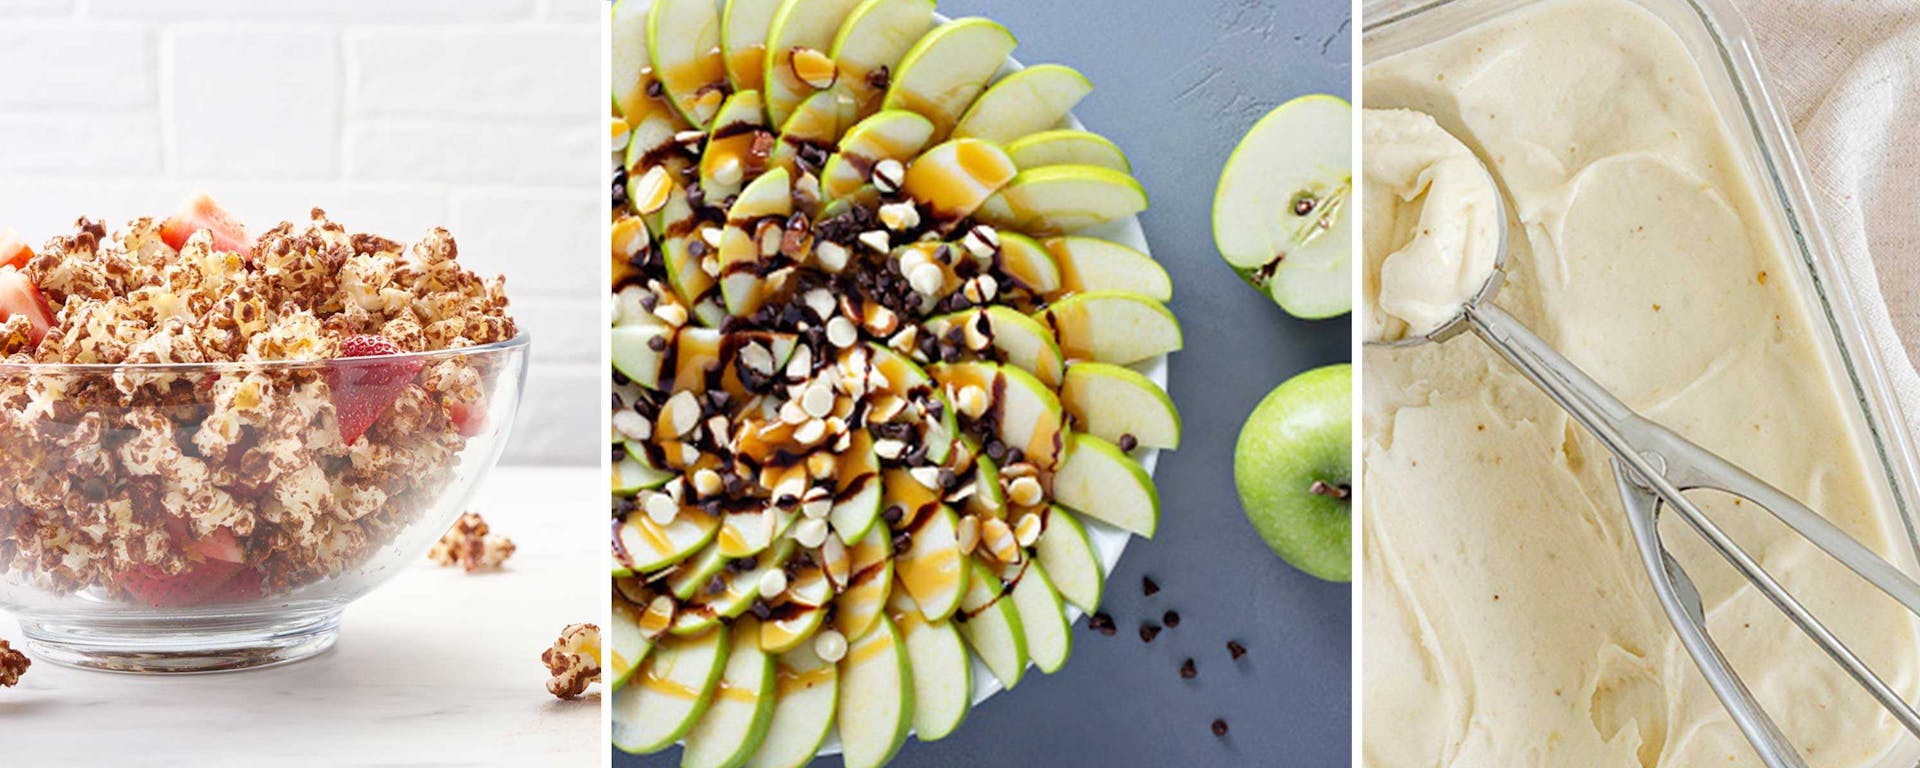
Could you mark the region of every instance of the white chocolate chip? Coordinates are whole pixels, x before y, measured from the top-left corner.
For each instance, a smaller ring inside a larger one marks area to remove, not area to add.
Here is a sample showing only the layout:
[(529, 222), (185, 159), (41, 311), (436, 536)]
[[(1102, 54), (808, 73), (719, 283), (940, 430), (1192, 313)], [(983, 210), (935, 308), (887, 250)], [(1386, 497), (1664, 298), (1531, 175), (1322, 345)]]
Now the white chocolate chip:
[(850, 320), (843, 316), (835, 315), (826, 323), (826, 333), (829, 342), (838, 348), (848, 348), (858, 341), (858, 330)]
[(982, 263), (989, 263), (999, 250), (1000, 240), (996, 231), (991, 226), (980, 224), (970, 229), (961, 243), (975, 259)]
[(663, 303), (655, 308), (654, 315), (670, 326), (676, 328), (686, 324), (688, 317), (686, 309), (677, 303)]
[(829, 629), (824, 629), (816, 636), (814, 648), (816, 655), (823, 661), (830, 664), (836, 664), (846, 656), (848, 650), (846, 638), (837, 630)]
[(959, 411), (970, 418), (978, 419), (985, 413), (989, 405), (987, 392), (977, 385), (969, 384), (960, 388), (955, 396), (955, 404)]
[(714, 182), (722, 186), (731, 187), (738, 185), (744, 180), (744, 174), (745, 170), (739, 158), (735, 156), (722, 157), (712, 174)]
[(771, 600), (785, 592), (788, 585), (788, 580), (783, 570), (775, 568), (764, 572), (758, 582), (758, 593), (762, 599)]
[[(868, 305), (865, 314), (864, 324), (868, 330), (877, 336), (887, 336), (894, 333), (899, 326), (898, 315), (888, 308), (877, 303)], [(908, 326), (909, 330), (914, 326)]]
[(911, 229), (919, 225), (921, 220), (920, 215), (916, 207), (912, 202), (903, 201), (882, 205), (879, 210), (878, 216), (882, 223), (888, 228), (895, 231), (903, 231)]
[(936, 265), (929, 263), (916, 266), (908, 276), (909, 283), (914, 291), (924, 297), (932, 298), (938, 294), (944, 284), (944, 272)]
[(835, 403), (835, 397), (832, 386), (825, 378), (815, 379), (813, 384), (807, 387), (801, 401), (803, 410), (810, 416), (817, 419), (829, 416)]
[(889, 235), (883, 230), (872, 230), (858, 236), (859, 242), (877, 253), (887, 253), (891, 248), (891, 241)]
[(815, 254), (821, 267), (826, 271), (832, 273), (838, 273), (845, 268), (849, 260), (850, 254), (844, 246), (830, 241), (819, 241), (815, 247)]
[(870, 179), (878, 191), (884, 194), (892, 194), (899, 191), (904, 182), (905, 166), (899, 161), (888, 157), (875, 164)]
[(667, 495), (659, 493), (653, 493), (648, 495), (644, 503), (645, 510), (650, 520), (656, 524), (664, 526), (673, 523), (680, 510), (680, 505)]
[(693, 485), (698, 496), (704, 498), (715, 496), (723, 490), (723, 483), (718, 473), (709, 468), (701, 468), (693, 474)]

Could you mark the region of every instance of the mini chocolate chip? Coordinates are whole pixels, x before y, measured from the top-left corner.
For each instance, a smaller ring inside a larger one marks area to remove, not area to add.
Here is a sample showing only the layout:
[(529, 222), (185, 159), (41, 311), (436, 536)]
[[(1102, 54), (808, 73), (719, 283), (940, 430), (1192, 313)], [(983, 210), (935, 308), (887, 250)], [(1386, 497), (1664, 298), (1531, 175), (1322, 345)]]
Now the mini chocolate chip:
[(1197, 668), (1195, 662), (1192, 658), (1188, 658), (1183, 663), (1179, 671), (1181, 678), (1189, 680), (1197, 678)]
[(1139, 629), (1139, 633), (1141, 640), (1145, 643), (1151, 643), (1159, 633), (1161, 628), (1150, 623), (1143, 623)]
[(649, 80), (646, 91), (647, 96), (651, 98), (660, 98), (664, 93), (664, 85), (657, 79)]
[(1247, 650), (1242, 644), (1237, 641), (1228, 641), (1227, 646), (1231, 656), (1234, 660), (1238, 660), (1246, 655)]
[(648, 341), (648, 345), (650, 349), (656, 352), (664, 351), (667, 346), (667, 341), (663, 335), (654, 335)]
[(882, 514), (882, 518), (889, 526), (896, 525), (900, 522), (904, 515), (904, 509), (899, 505), (895, 504), (887, 507)]
[(1130, 452), (1136, 448), (1138, 444), (1137, 440), (1132, 434), (1129, 433), (1120, 435), (1117, 445), (1123, 451)]
[(1163, 623), (1169, 628), (1173, 628), (1178, 626), (1180, 622), (1180, 616), (1176, 611), (1168, 610), (1163, 617)]
[(707, 595), (717, 595), (725, 591), (726, 585), (725, 581), (720, 577), (716, 575), (710, 581), (706, 588)]
[(1229, 730), (1228, 725), (1223, 719), (1215, 719), (1211, 726), (1213, 734), (1218, 737), (1222, 737), (1226, 736)]
[(894, 536), (892, 543), (893, 547), (893, 551), (895, 555), (903, 555), (912, 548), (912, 537), (907, 532), (902, 532)]
[(988, 457), (997, 462), (1005, 457), (1007, 448), (1005, 444), (996, 439), (988, 441), (985, 448)]
[(626, 451), (624, 445), (618, 444), (612, 446), (612, 460), (617, 463), (626, 458)]
[(1089, 617), (1088, 624), (1089, 629), (1093, 630), (1104, 636), (1113, 636), (1117, 631), (1111, 616), (1103, 612), (1097, 612)]
[(1156, 594), (1160, 591), (1160, 586), (1149, 576), (1143, 578), (1143, 594), (1150, 597)]
[(763, 621), (770, 617), (772, 610), (770, 606), (763, 600), (755, 600), (750, 610), (755, 617)]
[(943, 466), (939, 471), (938, 476), (938, 482), (942, 489), (946, 491), (951, 491), (958, 483), (958, 477), (954, 471)]

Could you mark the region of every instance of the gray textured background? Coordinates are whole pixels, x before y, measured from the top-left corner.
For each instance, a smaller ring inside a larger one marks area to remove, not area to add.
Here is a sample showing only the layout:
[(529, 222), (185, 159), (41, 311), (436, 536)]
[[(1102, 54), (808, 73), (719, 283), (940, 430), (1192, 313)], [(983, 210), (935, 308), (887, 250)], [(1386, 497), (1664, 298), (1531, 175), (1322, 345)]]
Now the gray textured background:
[[(1241, 515), (1233, 485), (1231, 452), (1242, 421), (1266, 392), (1294, 373), (1350, 358), (1347, 319), (1310, 323), (1290, 318), (1233, 276), (1212, 246), (1210, 203), (1219, 169), (1239, 138), (1265, 111), (1292, 96), (1313, 92), (1349, 93), (1351, 37), (1348, 3), (1329, 0), (942, 0), (940, 10), (949, 16), (982, 15), (1002, 21), (1020, 40), (1015, 56), (1026, 63), (1065, 63), (1089, 75), (1097, 90), (1075, 111), (1091, 129), (1109, 136), (1127, 152), (1153, 203), (1142, 218), (1154, 254), (1174, 276), (1174, 309), (1185, 329), (1186, 349), (1172, 357), (1171, 388), (1184, 420), (1183, 448), (1163, 456), (1156, 475), (1164, 506), (1157, 539), (1132, 543), (1110, 581), (1104, 608), (1121, 628), (1115, 637), (1102, 637), (1077, 624), (1073, 657), (1055, 676), (1034, 674), (975, 710), (956, 734), (938, 743), (908, 742), (896, 766), (1345, 766), (1350, 764), (1350, 589), (1304, 576), (1272, 556)], [(1137, 625), (1172, 608), (1183, 621), (1148, 645), (1138, 639)], [(678, 765), (676, 752), (641, 759), (618, 756), (617, 767)], [(1251, 652), (1237, 664), (1230, 661), (1224, 644), (1238, 638)], [(1188, 656), (1197, 659), (1199, 679), (1182, 681), (1176, 670)], [(1142, 596), (1141, 576), (1152, 575), (1163, 588), (1153, 599)], [(1216, 740), (1208, 726), (1218, 716), (1230, 722), (1230, 736)]]

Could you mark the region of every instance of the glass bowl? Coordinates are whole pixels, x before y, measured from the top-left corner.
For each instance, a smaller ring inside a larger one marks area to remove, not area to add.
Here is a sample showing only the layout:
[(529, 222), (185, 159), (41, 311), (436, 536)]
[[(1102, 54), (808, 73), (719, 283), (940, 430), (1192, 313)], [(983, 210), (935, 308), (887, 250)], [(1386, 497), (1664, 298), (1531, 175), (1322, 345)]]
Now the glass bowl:
[(529, 340), (524, 336), (484, 346), (420, 353), (310, 361), (126, 365), (0, 364), (0, 609), (15, 614), (37, 658), (66, 665), (127, 672), (199, 672), (260, 667), (307, 658), (332, 646), (344, 606), (420, 560), (462, 511), (502, 451), (522, 393)]

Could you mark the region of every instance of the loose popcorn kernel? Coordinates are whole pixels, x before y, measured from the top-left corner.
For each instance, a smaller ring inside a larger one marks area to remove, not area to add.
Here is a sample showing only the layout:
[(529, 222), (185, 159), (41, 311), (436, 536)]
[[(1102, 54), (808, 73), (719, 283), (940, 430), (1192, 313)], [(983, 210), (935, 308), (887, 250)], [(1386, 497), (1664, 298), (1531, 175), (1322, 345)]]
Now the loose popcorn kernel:
[(10, 647), (9, 642), (0, 638), (0, 687), (10, 687), (15, 686), (31, 664), (30, 659), (23, 653)]
[(590, 683), (599, 682), (601, 673), (600, 660), (601, 633), (598, 625), (588, 623), (570, 625), (564, 629), (552, 647), (543, 652), (541, 658), (549, 670), (550, 677), (546, 688), (559, 699), (570, 699), (580, 696)]
[(479, 570), (498, 569), (517, 549), (511, 540), (503, 536), (492, 534), (488, 525), (479, 514), (466, 511), (430, 550), (429, 559), (442, 566), (459, 566), (469, 573)]

